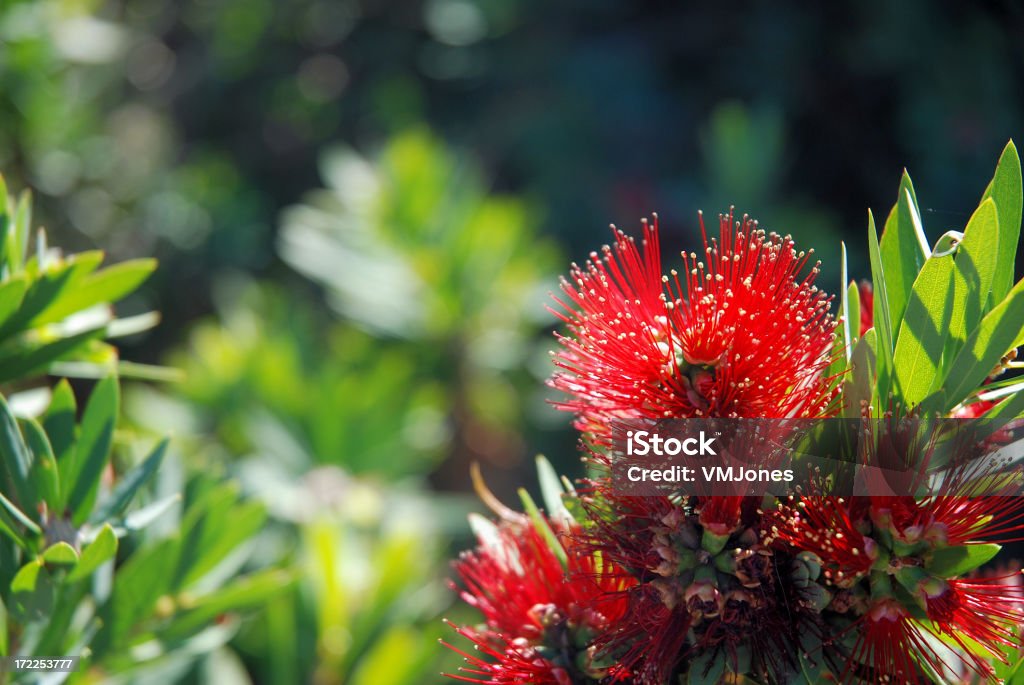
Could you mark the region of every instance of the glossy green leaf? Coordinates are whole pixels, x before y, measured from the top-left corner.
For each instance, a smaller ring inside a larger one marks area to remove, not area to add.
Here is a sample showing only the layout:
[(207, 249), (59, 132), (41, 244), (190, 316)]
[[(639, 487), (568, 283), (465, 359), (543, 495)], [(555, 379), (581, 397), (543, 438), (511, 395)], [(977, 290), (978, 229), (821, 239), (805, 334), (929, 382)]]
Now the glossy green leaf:
[(255, 502), (237, 503), (235, 488), (227, 486), (217, 488), (204, 509), (194, 508), (191, 514), (198, 510), (199, 517), (187, 517), (182, 526), (184, 547), (189, 550), (189, 564), (180, 570), (175, 582), (177, 587), (187, 587), (198, 580), (215, 567), (232, 551), (262, 528), (265, 520), (265, 511), (261, 503)]
[(1009, 351), (1020, 332), (1021, 324), (1024, 320), (1024, 279), (1015, 285), (1006, 298), (984, 317), (980, 325), (969, 337), (950, 365), (950, 369), (945, 381), (947, 409), (961, 402), (989, 376), (1005, 354)]
[(55, 592), (55, 588), (49, 576), (43, 568), (41, 560), (37, 559), (30, 562), (21, 567), (11, 582), (11, 609), (16, 618), (26, 622), (36, 620), (44, 619), (53, 611)]
[(1001, 548), (999, 544), (972, 544), (964, 546), (946, 547), (935, 550), (925, 564), (925, 570), (935, 576), (942, 578), (952, 578), (961, 576), (974, 570), (994, 558)]
[(70, 572), (68, 578), (68, 582), (76, 582), (87, 578), (104, 563), (114, 558), (118, 548), (118, 540), (111, 526), (105, 524), (93, 541), (84, 548), (77, 566)]
[(30, 478), (32, 459), (31, 453), (25, 443), (17, 422), (4, 398), (0, 395), (0, 473), (3, 477), (3, 481), (27, 512), (36, 502), (36, 493)]
[(96, 497), (101, 476), (108, 460), (119, 410), (119, 387), (116, 377), (109, 377), (100, 381), (93, 390), (82, 417), (80, 436), (66, 475), (62, 468), (61, 479), (68, 494), (66, 505), (72, 512), (72, 519), (75, 525), (81, 525), (88, 517)]
[(913, 285), (899, 332), (893, 357), (894, 384), (899, 398), (906, 407), (915, 406), (928, 396), (930, 389), (936, 384), (953, 308), (953, 284), (954, 258), (950, 256), (931, 256), (924, 265)]
[(983, 199), (991, 198), (995, 201), (999, 222), (999, 242), (989, 247), (997, 258), (991, 291), (993, 305), (1002, 300), (1009, 291), (1013, 283), (1014, 263), (1021, 228), (1022, 208), (1022, 180), (1020, 160), (1013, 141), (1010, 141), (1003, 150), (993, 178), (984, 194)]
[(30, 322), (55, 303), (65, 292), (70, 290), (87, 275), (96, 269), (104, 258), (102, 252), (92, 251), (72, 255), (63, 262), (45, 270), (28, 287), (18, 311), (6, 321), (0, 329), (0, 334), (9, 334), (29, 326)]
[(79, 558), (75, 548), (66, 542), (60, 541), (52, 545), (45, 550), (40, 558), (47, 564), (64, 565), (76, 564)]
[(76, 352), (90, 341), (102, 337), (105, 330), (101, 327), (39, 345), (31, 345), (14, 352), (0, 353), (0, 383), (45, 372), (50, 364)]
[(50, 512), (60, 512), (61, 502), (59, 476), (57, 464), (52, 448), (45, 432), (41, 425), (33, 420), (22, 421), (23, 430), (26, 442), (33, 455), (30, 471), (30, 479), (34, 490), (38, 498), (45, 502)]
[(27, 280), (25, 276), (21, 275), (17, 275), (0, 284), (0, 329), (7, 321), (19, 308), (23, 300), (27, 287)]
[[(998, 244), (1000, 231), (996, 205), (988, 198), (977, 208), (969, 221), (956, 251), (954, 276), (955, 292), (952, 315), (949, 322), (949, 332), (956, 341), (962, 341), (977, 327), (986, 311), (998, 261), (998, 251), (992, 248)], [(960, 350), (958, 345), (951, 352)]]
[(61, 296), (32, 321), (33, 325), (59, 321), (71, 314), (102, 303), (114, 303), (135, 290), (152, 274), (156, 267), (156, 259), (138, 259), (123, 262), (91, 274), (84, 278), (77, 285), (62, 292)]
[(868, 217), (869, 221), (868, 232), (873, 291), (873, 322), (877, 337), (876, 354), (877, 389), (876, 396), (884, 398), (889, 395), (894, 340), (893, 317), (890, 311), (887, 280), (883, 267), (873, 216), (869, 209)]
[(70, 469), (76, 438), (76, 419), (77, 409), (75, 397), (70, 385), (66, 379), (62, 379), (53, 389), (50, 404), (42, 419), (42, 426), (46, 432), (60, 471), (66, 478), (67, 469)]
[(558, 558), (564, 568), (568, 566), (568, 558), (565, 550), (547, 521), (528, 492), (523, 488), (519, 488), (518, 493), (523, 504), (525, 510), (533, 522), (536, 529), (541, 533), (553, 554)]
[(552, 520), (561, 521), (567, 524), (572, 522), (573, 518), (564, 504), (562, 496), (565, 492), (554, 468), (544, 456), (540, 455), (536, 456), (536, 466), (543, 499), (549, 516)]
[(897, 203), (887, 219), (880, 241), (880, 253), (881, 265), (886, 277), (886, 294), (893, 337), (897, 336), (905, 310), (910, 299), (912, 286), (929, 253), (922, 227), (915, 192), (909, 175), (904, 171), (901, 181)]
[(873, 406), (877, 403), (876, 390), (876, 329), (869, 329), (855, 345), (850, 365), (850, 371), (844, 382), (845, 387), (843, 394), (844, 402), (843, 415), (848, 418), (860, 418), (862, 414), (862, 405), (869, 405)]
[(144, 485), (153, 477), (163, 460), (168, 444), (168, 439), (162, 439), (145, 459), (122, 477), (118, 482), (108, 497), (101, 502), (90, 518), (90, 523), (97, 524), (110, 520), (123, 513), (140, 489)]

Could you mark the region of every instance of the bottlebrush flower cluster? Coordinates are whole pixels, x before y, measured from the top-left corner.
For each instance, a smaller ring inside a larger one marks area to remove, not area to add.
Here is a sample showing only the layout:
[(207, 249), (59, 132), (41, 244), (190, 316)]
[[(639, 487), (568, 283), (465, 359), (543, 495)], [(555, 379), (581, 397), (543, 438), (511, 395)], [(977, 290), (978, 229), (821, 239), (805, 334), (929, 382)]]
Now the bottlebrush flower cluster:
[[(454, 626), (474, 651), (455, 645), (468, 664), (452, 677), (474, 683), (579, 685), (713, 683), (870, 683), (995, 682), (1013, 675), (1020, 663), (1024, 589), (1019, 572), (979, 572), (1000, 550), (999, 544), (1024, 539), (1024, 502), (1013, 476), (979, 496), (979, 473), (965, 469), (940, 492), (887, 496), (841, 496), (810, 492), (788, 497), (623, 496), (608, 476), (612, 422), (640, 418), (877, 418), (901, 427), (903, 419), (987, 416), (1016, 421), (1024, 411), (1021, 379), (995, 375), (1014, 366), (1012, 349), (1021, 342), (1019, 313), (1024, 305), (1024, 282), (998, 284), (1006, 258), (994, 257), (991, 296), (957, 280), (980, 253), (975, 245), (986, 238), (1006, 247), (1020, 223), (1020, 170), (1011, 143), (982, 204), (966, 228), (932, 251), (921, 246), (920, 219), (908, 177), (879, 246), (872, 224), (872, 284), (850, 285), (833, 316), (834, 301), (815, 286), (818, 266), (787, 237), (765, 232), (747, 217), (722, 216), (715, 236), (704, 235), (701, 251), (684, 253), (676, 268), (664, 272), (656, 222), (644, 223), (639, 241), (615, 230), (613, 243), (571, 271), (556, 302), (567, 332), (560, 337), (552, 385), (567, 396), (558, 406), (573, 413), (593, 474), (576, 488), (541, 468), (547, 513), (525, 496), (526, 515), (506, 511), (498, 524), (477, 524), (479, 546), (455, 562), (460, 597), (484, 616), (481, 625)], [(912, 402), (907, 358), (936, 390)], [(918, 302), (940, 321), (938, 344), (922, 332)], [(916, 343), (934, 363), (923, 368)], [(916, 442), (893, 440), (907, 450), (920, 449)]]

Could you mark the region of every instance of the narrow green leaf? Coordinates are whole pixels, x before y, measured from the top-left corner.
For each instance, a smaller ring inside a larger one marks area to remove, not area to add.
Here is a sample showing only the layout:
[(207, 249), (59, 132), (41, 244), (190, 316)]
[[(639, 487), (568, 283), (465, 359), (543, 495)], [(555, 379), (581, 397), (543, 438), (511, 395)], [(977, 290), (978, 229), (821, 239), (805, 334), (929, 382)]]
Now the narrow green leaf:
[(909, 175), (904, 171), (901, 181), (897, 203), (887, 220), (880, 241), (880, 252), (881, 266), (886, 276), (886, 289), (892, 335), (897, 336), (910, 295), (913, 283), (929, 254), (928, 244), (924, 238), (915, 192)]
[(1021, 324), (1024, 319), (1024, 278), (1015, 285), (1006, 298), (984, 317), (980, 325), (968, 338), (960, 352), (951, 363), (949, 372), (945, 381), (947, 410), (963, 401), (990, 375), (1003, 356), (1009, 351), (1020, 332)]
[(890, 389), (890, 381), (892, 370), (893, 340), (893, 317), (889, 308), (887, 277), (883, 267), (873, 215), (869, 210), (868, 214), (869, 222), (868, 230), (869, 242), (869, 252), (872, 275), (873, 295), (873, 322), (877, 337), (876, 354), (877, 389), (875, 394), (883, 401), (887, 400)]
[(16, 275), (0, 285), (0, 327), (2, 327), (6, 322), (19, 308), (23, 300), (27, 287), (27, 278), (23, 275)]
[(5, 382), (44, 372), (50, 364), (78, 351), (92, 340), (100, 338), (104, 335), (104, 327), (87, 331), (40, 345), (35, 345), (0, 356), (0, 382)]
[(237, 486), (225, 485), (212, 490), (203, 505), (194, 507), (187, 513), (182, 525), (184, 548), (189, 550), (188, 563), (180, 568), (175, 579), (175, 588), (182, 588), (191, 585), (215, 567), (232, 551), (262, 528), (265, 518), (265, 510), (259, 502), (237, 503)]
[(47, 548), (40, 557), (45, 563), (50, 564), (63, 565), (76, 564), (79, 558), (77, 552), (71, 545), (66, 542), (61, 541), (54, 544)]
[(548, 545), (550, 550), (554, 553), (561, 563), (564, 569), (568, 567), (568, 559), (567, 554), (564, 548), (547, 521), (541, 513), (529, 493), (523, 488), (519, 488), (518, 493), (526, 511), (533, 522), (537, 530), (541, 533)]
[(1012, 139), (1003, 150), (993, 178), (984, 194), (983, 199), (992, 198), (995, 202), (999, 223), (999, 235), (998, 242), (989, 248), (997, 257), (997, 263), (992, 280), (991, 299), (992, 304), (1000, 302), (1009, 291), (1013, 283), (1014, 263), (1021, 228), (1022, 204), (1022, 180), (1020, 159)]
[(89, 520), (94, 526), (110, 520), (124, 512), (141, 487), (151, 479), (158, 469), (164, 457), (168, 443), (168, 438), (163, 438), (145, 459), (121, 478), (110, 494), (95, 510)]
[(565, 506), (562, 497), (564, 490), (556, 472), (548, 460), (542, 455), (538, 455), (535, 460), (543, 499), (549, 515), (553, 520), (558, 520), (568, 524), (573, 522), (573, 517)]
[(976, 569), (993, 558), (1000, 551), (1001, 546), (997, 544), (973, 544), (964, 546), (946, 547), (935, 550), (925, 564), (925, 570), (934, 575), (941, 578), (951, 578), (961, 576)]
[(52, 448), (45, 432), (41, 425), (34, 420), (27, 420), (22, 422), (23, 430), (27, 444), (34, 456), (30, 471), (30, 479), (38, 498), (45, 502), (50, 512), (55, 512), (60, 516), (61, 500), (58, 468)]
[(67, 506), (72, 512), (72, 520), (75, 525), (81, 525), (88, 517), (94, 503), (102, 473), (107, 463), (111, 447), (119, 409), (119, 388), (117, 378), (112, 376), (100, 381), (94, 389), (83, 414), (80, 437), (75, 449), (73, 462), (68, 471), (68, 479), (61, 482), (66, 483), (65, 490), (69, 491)]
[(32, 460), (31, 454), (25, 443), (17, 423), (5, 399), (0, 395), (0, 474), (11, 489), (21, 506), (28, 510), (33, 507), (36, 501), (36, 493), (30, 479)]
[(936, 383), (953, 308), (953, 283), (954, 261), (952, 256), (931, 256), (924, 265), (913, 285), (899, 332), (893, 358), (894, 384), (899, 399), (905, 407), (915, 406), (925, 398)]
[(31, 321), (60, 298), (65, 291), (74, 288), (78, 282), (98, 267), (103, 257), (102, 251), (89, 251), (70, 256), (64, 262), (47, 269), (29, 284), (21, 304), (16, 313), (7, 320), (0, 329), (0, 334), (7, 335), (26, 328)]
[(83, 549), (78, 565), (72, 570), (68, 577), (68, 582), (76, 582), (87, 578), (104, 563), (114, 557), (118, 548), (118, 540), (110, 525), (104, 525), (94, 540)]
[(1024, 416), (1024, 391), (1019, 391), (1002, 400), (995, 406), (983, 415), (985, 419), (990, 419), (996, 421), (1001, 421), (1015, 419)]
[[(0, 492), (0, 510), (0, 519), (5, 519), (9, 516), (13, 521), (29, 530), (32, 534), (37, 536), (42, 534), (42, 529), (12, 502)], [(9, 520), (5, 520), (4, 527), (10, 527), (13, 522)], [(16, 535), (15, 539), (16, 543), (19, 539), (24, 546), (24, 539)]]
[(11, 608), (16, 620), (23, 622), (43, 620), (51, 613), (54, 605), (55, 588), (49, 576), (43, 568), (41, 559), (36, 559), (24, 565), (15, 576), (11, 584), (12, 601)]
[(66, 379), (62, 379), (54, 388), (51, 398), (50, 405), (42, 419), (42, 425), (47, 434), (49, 441), (58, 464), (61, 483), (68, 483), (67, 476), (73, 462), (72, 457), (76, 440), (76, 421), (77, 409), (75, 397), (69, 383)]
[(841, 277), (840, 281), (844, 289), (840, 305), (840, 312), (843, 323), (844, 354), (848, 363), (853, 352), (852, 345), (853, 337), (851, 326), (849, 306), (849, 290), (846, 289), (849, 282), (847, 250), (844, 241), (841, 241)]
[(116, 302), (139, 287), (154, 272), (157, 262), (153, 259), (138, 259), (120, 263), (91, 274), (84, 278), (76, 287), (62, 291), (61, 296), (42, 312), (32, 322), (33, 326), (58, 321), (71, 314), (99, 304)]
[(875, 406), (877, 402), (876, 391), (876, 329), (872, 328), (865, 332), (864, 336), (856, 343), (851, 360), (850, 373), (846, 378), (843, 396), (844, 400), (843, 415), (847, 418), (861, 418), (863, 405)]
[[(962, 342), (977, 327), (986, 311), (998, 261), (998, 251), (992, 248), (999, 242), (1000, 230), (996, 206), (991, 199), (986, 199), (976, 210), (969, 221), (956, 251), (954, 279), (955, 287), (952, 316), (949, 323), (950, 334), (956, 340)], [(951, 352), (959, 352), (959, 344)]]
[(290, 588), (295, 579), (289, 572), (278, 569), (269, 569), (246, 576), (207, 595), (190, 601), (181, 607), (181, 613), (160, 634), (172, 640), (184, 637), (207, 625), (218, 616), (227, 612), (262, 606), (272, 597)]

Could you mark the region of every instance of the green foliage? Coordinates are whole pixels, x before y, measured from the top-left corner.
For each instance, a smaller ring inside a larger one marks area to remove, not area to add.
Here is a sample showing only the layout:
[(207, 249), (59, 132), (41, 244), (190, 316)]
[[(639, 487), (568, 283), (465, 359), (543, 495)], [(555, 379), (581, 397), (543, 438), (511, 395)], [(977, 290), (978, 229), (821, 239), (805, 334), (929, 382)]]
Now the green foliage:
[[(287, 583), (287, 577), (274, 570), (228, 582), (223, 567), (237, 550), (263, 523), (262, 507), (239, 502), (235, 487), (203, 479), (192, 484), (171, 535), (140, 535), (159, 518), (166, 527), (179, 496), (147, 502), (147, 489), (167, 451), (166, 439), (157, 443), (139, 463), (111, 482), (114, 430), (118, 414), (118, 384), (110, 376), (97, 384), (76, 425), (74, 399), (66, 380), (59, 383), (43, 420), (16, 419), (0, 397), (0, 450), (4, 452), (0, 524), (0, 599), (7, 610), (6, 653), (17, 655), (81, 654), (93, 672), (118, 673), (173, 654), (177, 647), (197, 638), (218, 616), (260, 603)], [(139, 658), (137, 650), (145, 646), (146, 657)]]
[[(119, 431), (120, 393), (116, 369), (151, 370), (119, 364), (117, 350), (103, 339), (142, 330), (156, 321), (151, 314), (128, 320), (115, 318), (111, 305), (136, 289), (156, 267), (152, 260), (133, 260), (100, 270), (102, 252), (88, 252), (67, 256), (47, 247), (43, 232), (30, 242), (28, 195), (12, 204), (0, 181), (0, 383), (37, 384), (36, 376), (45, 371), (100, 377), (81, 411), (67, 379), (43, 390), (46, 405), (28, 413), (20, 395), (0, 399), (0, 656), (81, 655), (83, 669), (67, 677), (72, 682), (129, 678), (132, 673), (174, 662), (189, 664), (196, 658), (192, 646), (230, 639), (236, 625), (235, 612), (261, 604), (289, 583), (288, 575), (274, 568), (235, 578), (245, 558), (245, 546), (265, 520), (261, 505), (240, 501), (236, 487), (207, 477), (191, 480), (183, 499), (159, 476), (169, 447), (166, 438), (149, 445)], [(36, 682), (34, 673), (6, 675), (4, 682)]]
[[(268, 287), (247, 286), (223, 308), (223, 322), (205, 322), (192, 330), (187, 348), (171, 356), (170, 364), (181, 369), (189, 382), (178, 387), (174, 397), (164, 396), (161, 401), (175, 403), (189, 418), (190, 430), (215, 436), (232, 455), (270, 454), (301, 465), (300, 470), (318, 463), (336, 463), (352, 473), (372, 472), (398, 478), (426, 470), (435, 464), (449, 436), (444, 409), (451, 392), (437, 380), (435, 364), (417, 366), (406, 345), (382, 343), (362, 332), (331, 321), (318, 323), (310, 308)], [(160, 418), (144, 416), (147, 407), (160, 407), (140, 396), (136, 407), (141, 418), (156, 426)]]
[[(850, 332), (856, 288), (851, 283), (840, 306), (845, 318), (843, 340), (847, 347), (846, 362), (837, 361), (838, 371), (848, 368), (845, 416), (860, 416), (860, 402), (868, 401), (875, 416), (893, 407), (915, 408), (929, 415), (947, 415), (989, 393), (1003, 400), (987, 414), (1005, 419), (1022, 414), (1017, 398), (1022, 387), (1019, 378), (996, 380), (1024, 338), (1024, 280), (1011, 287), (1003, 281), (1012, 281), (1013, 252), (1019, 240), (1022, 199), (1020, 163), (1012, 141), (1004, 151), (991, 183), (963, 231), (949, 231), (928, 249), (910, 176), (904, 175), (897, 204), (891, 210), (882, 239), (878, 241), (873, 220), (869, 212), (869, 243), (874, 291), (873, 328), (858, 342)], [(877, 379), (877, 390), (869, 399), (868, 394)]]
[(532, 234), (533, 211), (520, 199), (488, 195), (480, 173), (471, 162), (449, 152), (439, 141), (421, 130), (395, 137), (385, 146), (374, 166), (349, 149), (338, 149), (322, 158), (322, 175), (329, 189), (310, 194), (306, 203), (285, 212), (281, 234), (281, 254), (294, 268), (328, 288), (331, 303), (339, 313), (363, 327), (385, 336), (410, 339), (483, 338), (491, 358), (480, 363), (502, 364), (494, 355), (506, 355), (518, 348), (526, 313), (539, 309), (538, 288), (554, 267), (556, 254), (551, 245)]
[(16, 203), (8, 196), (6, 187), (0, 178), (0, 384), (51, 370), (59, 371), (71, 368), (66, 362), (78, 362), (79, 373), (101, 374), (117, 368), (117, 350), (102, 339), (141, 331), (155, 323), (154, 315), (142, 315), (127, 319), (116, 319), (111, 305), (137, 289), (155, 268), (155, 261), (150, 259), (133, 260), (102, 269), (103, 253), (95, 251), (63, 256), (60, 251), (47, 246), (45, 234), (41, 231), (32, 239), (30, 228), (30, 196), (25, 192)]

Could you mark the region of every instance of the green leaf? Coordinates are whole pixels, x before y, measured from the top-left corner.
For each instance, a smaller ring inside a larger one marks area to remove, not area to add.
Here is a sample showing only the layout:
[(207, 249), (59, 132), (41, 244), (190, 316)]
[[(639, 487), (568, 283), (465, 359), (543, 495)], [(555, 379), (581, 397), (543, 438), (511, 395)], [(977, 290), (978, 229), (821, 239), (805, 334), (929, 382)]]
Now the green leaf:
[(949, 329), (949, 322), (953, 307), (953, 282), (954, 260), (952, 256), (932, 256), (925, 263), (913, 285), (899, 332), (893, 357), (894, 385), (904, 406), (909, 407), (919, 404), (928, 394), (935, 383)]
[(268, 599), (289, 588), (294, 579), (289, 572), (278, 569), (269, 569), (246, 576), (197, 599), (182, 600), (181, 613), (160, 635), (172, 640), (184, 637), (206, 625), (222, 614), (247, 608), (263, 606)]
[(74, 548), (66, 542), (61, 541), (52, 545), (45, 550), (41, 556), (41, 558), (45, 563), (50, 564), (63, 565), (76, 564), (79, 559), (78, 554)]
[(864, 336), (856, 343), (850, 365), (850, 372), (846, 379), (843, 393), (844, 403), (843, 413), (846, 418), (860, 418), (862, 414), (862, 404), (874, 406), (878, 400), (875, 395), (876, 387), (876, 329), (872, 328), (865, 332)]
[[(38, 536), (42, 534), (42, 529), (12, 502), (0, 492), (0, 521), (4, 521), (4, 527), (8, 528), (12, 526), (14, 522), (23, 526), (33, 534)], [(24, 544), (23, 538), (16, 535), (15, 540)]]
[(543, 499), (550, 518), (569, 524), (575, 520), (564, 504), (562, 496), (565, 492), (556, 472), (548, 460), (543, 455), (538, 455), (535, 460)]
[(87, 578), (104, 563), (114, 557), (118, 548), (118, 540), (110, 525), (104, 525), (94, 540), (84, 548), (77, 566), (71, 572), (68, 577), (68, 582), (76, 582)]
[(935, 576), (946, 579), (961, 576), (978, 568), (992, 559), (1000, 551), (1001, 546), (997, 544), (971, 544), (965, 546), (947, 547), (936, 549), (925, 563), (925, 570)]
[(999, 241), (988, 248), (997, 256), (997, 263), (992, 281), (992, 303), (999, 303), (1009, 291), (1013, 283), (1014, 263), (1021, 228), (1022, 206), (1022, 182), (1020, 159), (1012, 139), (1003, 150), (993, 178), (984, 194), (983, 199), (991, 198), (995, 201), (999, 223)]
[(984, 317), (980, 325), (969, 337), (950, 365), (950, 369), (945, 381), (947, 410), (966, 399), (991, 374), (1001, 359), (1011, 348), (1020, 331), (1021, 323), (1024, 319), (1024, 280), (1020, 280), (1006, 298)]
[(42, 420), (43, 427), (47, 434), (61, 473), (66, 473), (72, 459), (76, 438), (76, 419), (77, 409), (75, 397), (69, 383), (66, 379), (62, 379), (53, 389), (50, 404)]
[(161, 440), (148, 456), (143, 461), (122, 477), (108, 497), (96, 508), (89, 520), (94, 525), (110, 520), (119, 515), (124, 511), (142, 486), (152, 478), (161, 464), (168, 445), (168, 439)]
[(58, 339), (41, 345), (34, 345), (15, 351), (8, 351), (0, 356), (0, 382), (5, 382), (39, 373), (45, 371), (50, 364), (75, 352), (90, 341), (102, 337), (105, 329), (101, 327)]
[(44, 430), (36, 420), (27, 420), (22, 422), (23, 430), (27, 444), (34, 456), (30, 470), (30, 479), (38, 498), (45, 502), (49, 511), (60, 513), (61, 502), (59, 476), (57, 464), (50, 443)]
[(94, 651), (103, 651), (120, 645), (127, 638), (136, 624), (151, 613), (158, 598), (170, 591), (171, 582), (181, 553), (181, 539), (175, 536), (160, 541), (156, 544), (137, 551), (119, 568), (111, 596), (99, 612), (102, 627), (95, 640)]
[(0, 285), (0, 327), (2, 327), (6, 322), (19, 308), (23, 300), (27, 287), (27, 278), (23, 275), (18, 275), (11, 278)]
[(551, 528), (548, 522), (541, 513), (530, 495), (524, 488), (519, 488), (518, 493), (526, 511), (536, 528), (543, 536), (553, 554), (558, 558), (564, 568), (568, 568), (568, 559), (566, 551)]
[(80, 437), (67, 471), (67, 477), (61, 471), (61, 482), (66, 484), (65, 490), (69, 491), (66, 507), (72, 511), (72, 520), (75, 525), (80, 525), (87, 519), (95, 500), (103, 470), (107, 464), (119, 410), (119, 387), (116, 377), (110, 376), (100, 381), (94, 389), (83, 414)]
[(924, 236), (915, 192), (909, 175), (904, 171), (901, 181), (897, 203), (886, 222), (880, 242), (881, 267), (886, 277), (886, 291), (892, 334), (896, 336), (910, 297), (912, 286), (929, 255), (928, 244)]
[(889, 384), (892, 370), (893, 341), (893, 317), (890, 311), (887, 281), (887, 275), (884, 271), (873, 216), (869, 209), (868, 215), (869, 221), (868, 231), (869, 241), (869, 252), (872, 275), (873, 295), (873, 321), (877, 339), (876, 351), (877, 375), (877, 390), (875, 394), (884, 401), (888, 396), (890, 388)]
[(157, 263), (155, 259), (138, 259), (120, 263), (87, 276), (75, 288), (65, 290), (58, 299), (33, 320), (33, 326), (61, 320), (71, 314), (99, 304), (116, 302), (139, 287), (155, 270)]
[(984, 414), (984, 418), (996, 421), (1003, 421), (1018, 418), (1024, 416), (1024, 391), (1019, 391), (1012, 395), (1002, 400), (999, 403)]
[[(986, 199), (976, 210), (969, 221), (956, 251), (954, 276), (955, 290), (952, 316), (949, 323), (950, 334), (956, 341), (962, 341), (977, 327), (986, 311), (998, 261), (998, 251), (992, 248), (998, 243), (1000, 232), (997, 208), (991, 199)], [(959, 345), (950, 352), (959, 352)]]
[(23, 566), (14, 577), (11, 584), (12, 601), (11, 608), (16, 618), (26, 622), (44, 619), (52, 612), (55, 598), (55, 588), (49, 576), (43, 568), (41, 559), (36, 559)]
[(208, 500), (208, 506), (190, 511), (182, 525), (184, 548), (189, 550), (187, 565), (183, 565), (175, 579), (176, 587), (186, 587), (197, 581), (214, 568), (233, 550), (261, 529), (265, 520), (265, 510), (259, 502), (236, 503), (237, 489), (231, 485), (215, 488)]
[(30, 479), (30, 473), (32, 465), (32, 457), (25, 443), (17, 423), (5, 399), (0, 395), (0, 474), (12, 489), (20, 504), (27, 510), (31, 509), (36, 501), (36, 493)]
[(6, 321), (0, 329), (0, 335), (6, 335), (22, 329), (60, 298), (65, 291), (74, 287), (79, 281), (98, 267), (103, 258), (102, 252), (92, 251), (73, 255), (61, 263), (49, 268), (38, 276), (28, 287), (18, 311)]

